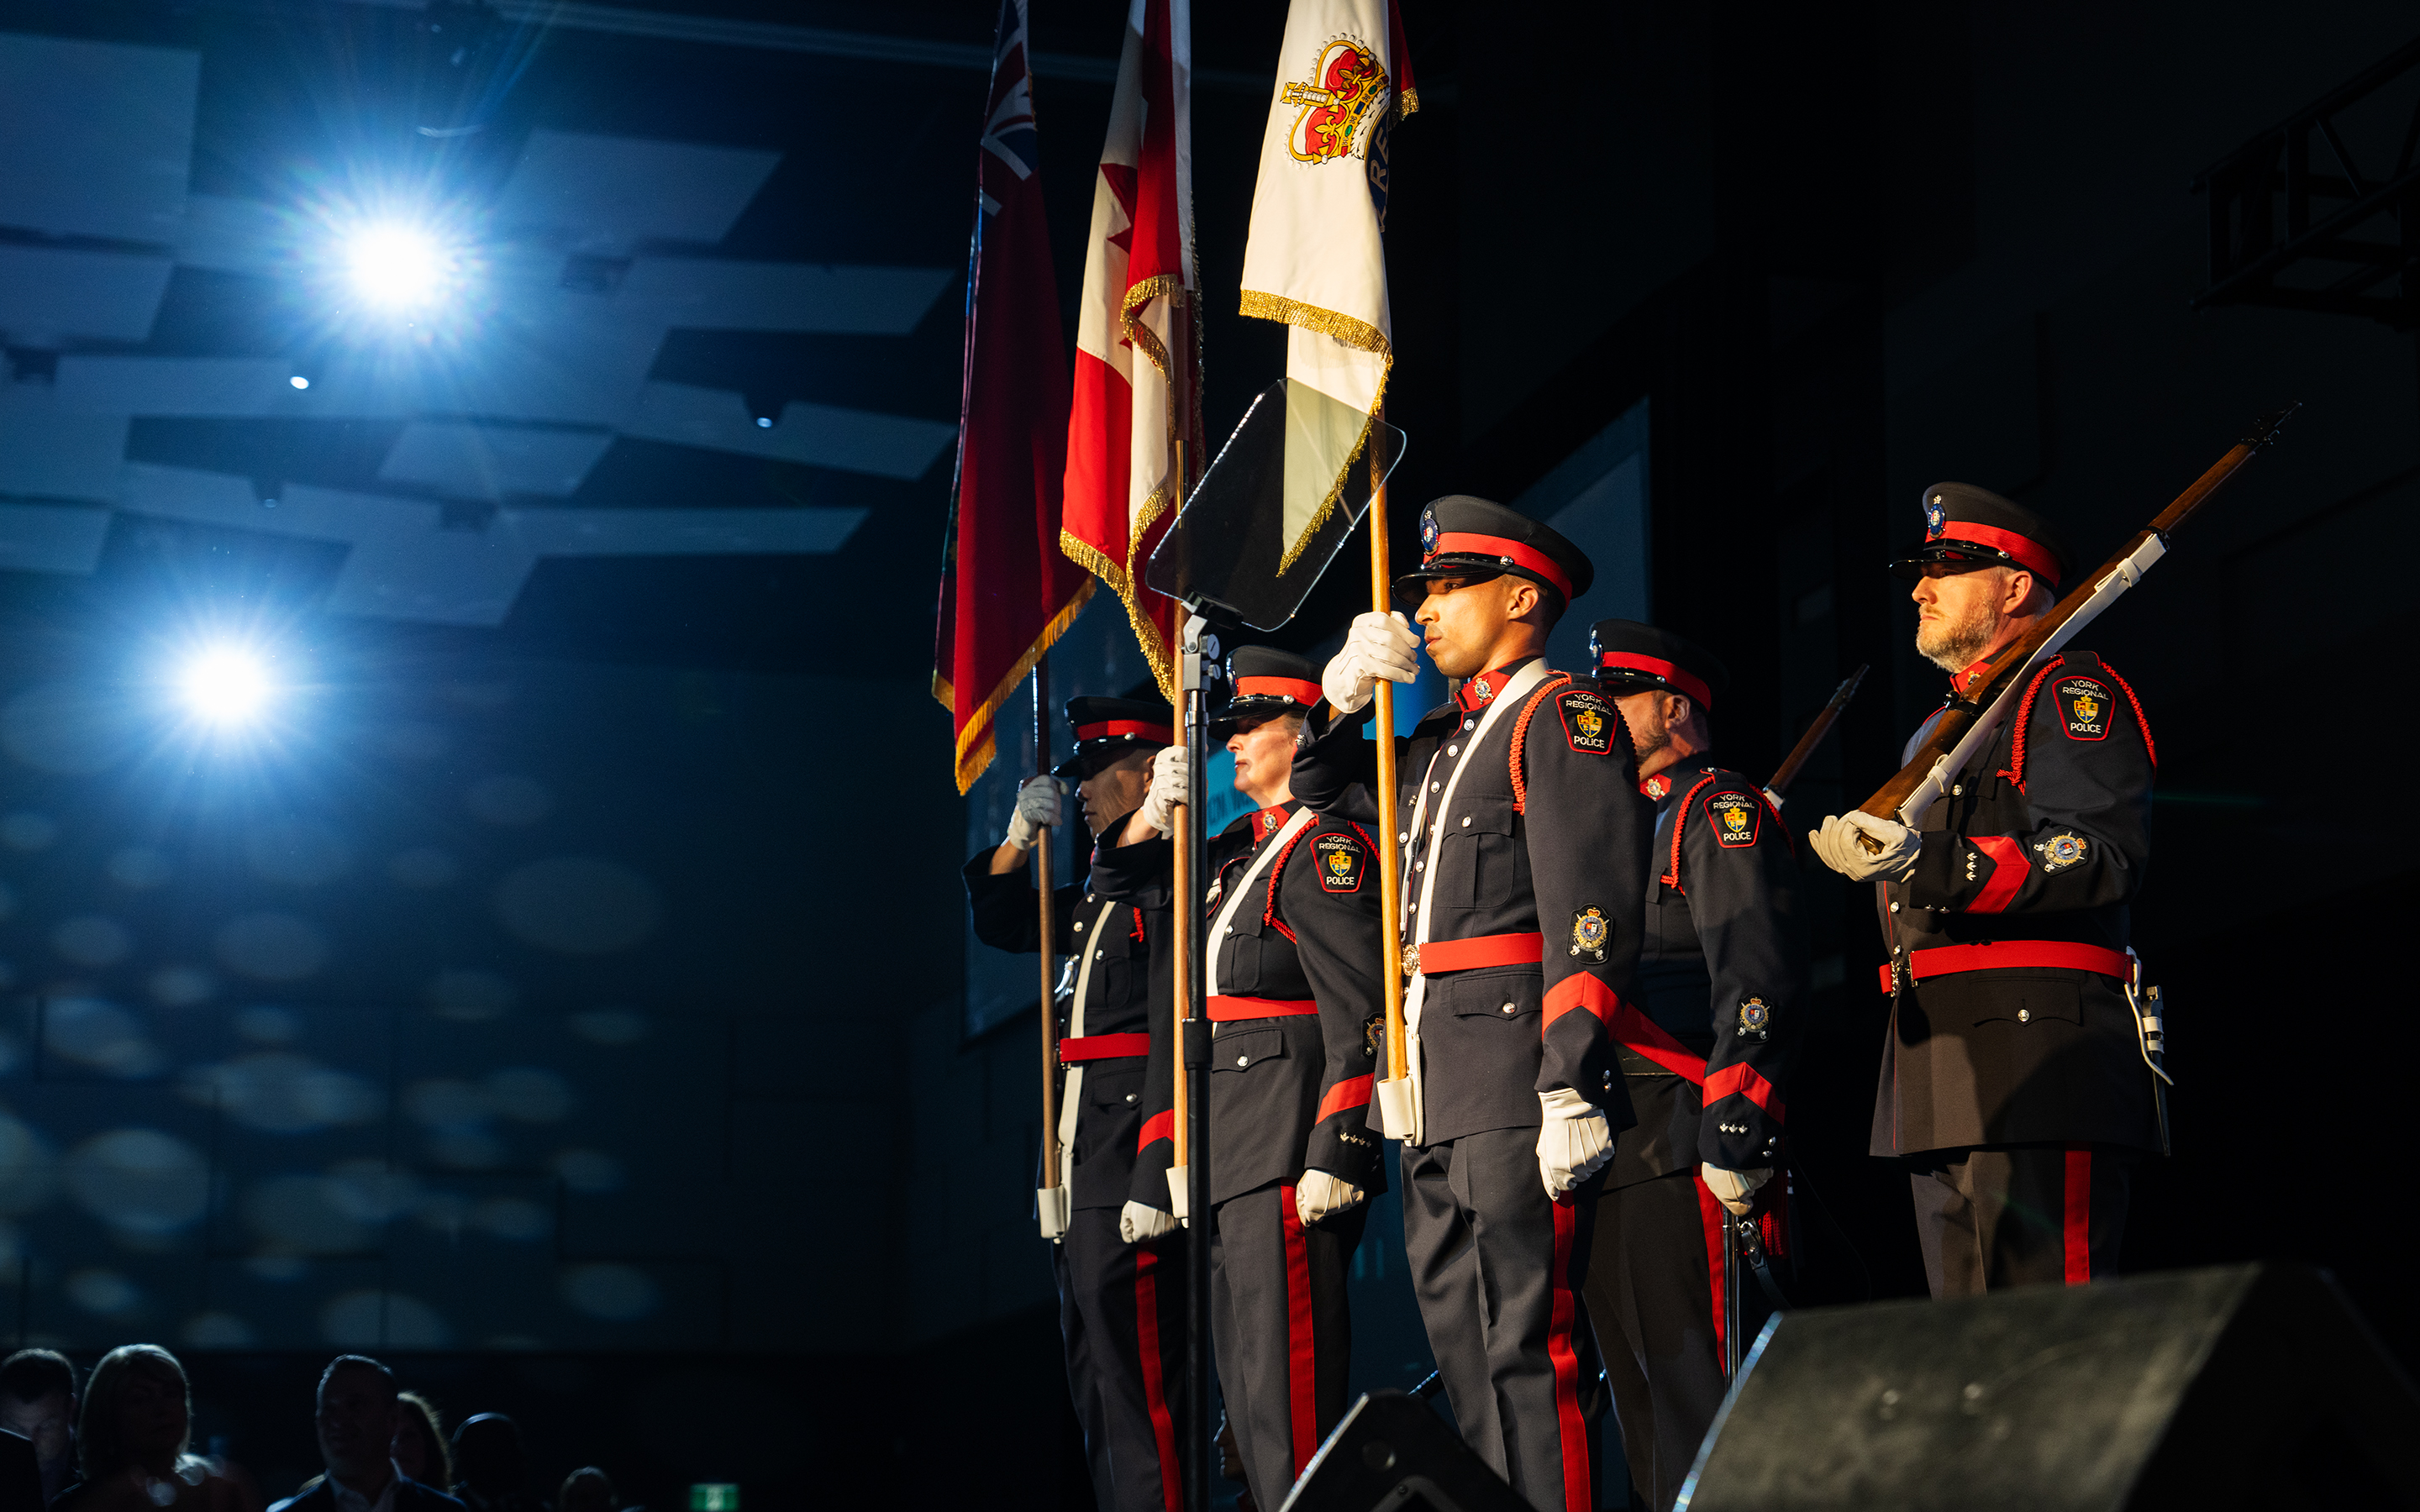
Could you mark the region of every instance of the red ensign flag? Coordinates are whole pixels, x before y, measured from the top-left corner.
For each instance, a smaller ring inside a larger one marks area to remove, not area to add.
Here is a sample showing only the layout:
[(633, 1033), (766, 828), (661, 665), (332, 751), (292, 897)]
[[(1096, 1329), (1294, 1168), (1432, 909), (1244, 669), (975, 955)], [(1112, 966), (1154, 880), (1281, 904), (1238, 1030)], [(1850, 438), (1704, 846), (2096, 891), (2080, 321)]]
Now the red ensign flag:
[(980, 202), (970, 259), (959, 452), (938, 616), (934, 693), (954, 714), (956, 784), (965, 793), (994, 758), (996, 711), (1073, 620), (1094, 589), (1092, 579), (1059, 548), (1069, 380), (1045, 218), (1028, 51), (1027, 0), (1001, 0), (987, 116), (978, 152)]
[(1187, 492), (1184, 475), (1202, 469), (1197, 296), (1191, 207), (1189, 0), (1132, 0), (1108, 132), (1100, 159), (1078, 332), (1073, 407), (1067, 432), (1063, 549), (1118, 593), (1165, 696), (1175, 700), (1173, 652), (1179, 628), (1177, 601), (1143, 587), (1144, 565)]

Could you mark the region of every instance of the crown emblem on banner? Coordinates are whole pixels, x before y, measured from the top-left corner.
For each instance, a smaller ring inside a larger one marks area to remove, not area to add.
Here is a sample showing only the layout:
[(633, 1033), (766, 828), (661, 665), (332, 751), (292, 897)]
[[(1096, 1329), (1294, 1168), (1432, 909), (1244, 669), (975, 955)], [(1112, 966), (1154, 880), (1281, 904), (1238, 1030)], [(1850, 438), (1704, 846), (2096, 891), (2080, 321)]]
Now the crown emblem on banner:
[(1356, 39), (1345, 37), (1326, 42), (1313, 67), (1310, 82), (1286, 84), (1280, 95), (1281, 103), (1301, 107), (1288, 136), (1288, 151), (1298, 162), (1314, 164), (1357, 153), (1356, 139), (1365, 122), (1373, 118), (1388, 96), (1389, 79), (1372, 50)]

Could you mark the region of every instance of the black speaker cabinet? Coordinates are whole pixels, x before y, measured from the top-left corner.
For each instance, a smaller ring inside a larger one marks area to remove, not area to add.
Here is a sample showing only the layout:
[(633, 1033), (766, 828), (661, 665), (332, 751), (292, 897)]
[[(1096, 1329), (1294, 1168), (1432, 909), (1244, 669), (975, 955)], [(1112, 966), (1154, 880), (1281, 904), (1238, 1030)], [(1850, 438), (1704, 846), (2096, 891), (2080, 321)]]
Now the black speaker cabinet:
[(1402, 1392), (1384, 1390), (1364, 1396), (1346, 1415), (1303, 1472), (1279, 1512), (1533, 1512), (1428, 1405)]
[(2255, 1265), (2154, 1275), (2074, 1288), (2041, 1287), (1952, 1302), (1903, 1302), (1786, 1313), (1769, 1323), (1701, 1451), (1679, 1504), (1692, 1512), (2330, 1512), (2420, 1506), (2420, 1397), (2325, 1273), (2304, 1266)]

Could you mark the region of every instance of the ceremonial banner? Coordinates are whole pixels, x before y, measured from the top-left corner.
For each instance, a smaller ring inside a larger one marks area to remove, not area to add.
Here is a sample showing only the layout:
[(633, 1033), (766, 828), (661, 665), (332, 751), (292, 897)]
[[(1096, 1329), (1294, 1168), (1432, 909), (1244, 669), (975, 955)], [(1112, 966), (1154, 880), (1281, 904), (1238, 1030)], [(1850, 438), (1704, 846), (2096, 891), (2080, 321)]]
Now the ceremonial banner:
[(1241, 313), (1289, 324), (1287, 369), (1290, 415), (1282, 571), (1334, 509), (1338, 491), (1384, 398), (1391, 359), (1391, 325), (1381, 235), (1388, 185), (1387, 135), (1396, 118), (1418, 108), (1395, 0), (1292, 0), (1264, 140), (1242, 278)]
[(1083, 290), (1067, 440), (1063, 549), (1119, 594), (1164, 694), (1174, 702), (1175, 601), (1144, 586), (1141, 569), (1187, 490), (1179, 467), (1196, 473), (1202, 465), (1197, 293), (1191, 204), (1189, 0), (1132, 0), (1109, 128), (1099, 162)]
[(1059, 548), (1068, 378), (1038, 169), (1038, 141), (1027, 47), (1027, 0), (1001, 0), (989, 103), (978, 152), (979, 201), (970, 257), (958, 459), (938, 613), (933, 693), (954, 715), (957, 788), (967, 792), (994, 757), (997, 709), (1080, 610), (1094, 585)]

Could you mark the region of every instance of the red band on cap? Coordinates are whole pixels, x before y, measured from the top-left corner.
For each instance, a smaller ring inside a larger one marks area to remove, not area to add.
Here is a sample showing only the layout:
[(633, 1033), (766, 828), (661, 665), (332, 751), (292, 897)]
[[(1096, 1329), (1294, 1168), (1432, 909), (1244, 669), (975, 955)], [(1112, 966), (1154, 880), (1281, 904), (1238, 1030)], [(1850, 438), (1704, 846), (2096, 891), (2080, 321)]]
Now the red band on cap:
[(2038, 542), (2016, 532), (1974, 522), (1951, 520), (1945, 525), (1943, 534), (1927, 545), (1953, 545), (1962, 539), (2002, 551), (2055, 588), (2059, 579), (2057, 565), (2051, 552)]
[(1526, 570), (1540, 575), (1570, 599), (1575, 596), (1568, 575), (1551, 558), (1510, 538), (1469, 532), (1440, 532), (1435, 547), (1423, 565), (1430, 565), (1436, 555), (1460, 552), (1502, 558)]
[(1137, 720), (1112, 720), (1100, 723), (1077, 726), (1076, 736), (1080, 741), (1128, 735), (1137, 736), (1164, 745), (1172, 744), (1171, 727), (1158, 726)]
[(1242, 676), (1235, 679), (1234, 689), (1237, 697), (1287, 697), (1307, 707), (1317, 703), (1324, 695), (1320, 684), (1275, 676)]
[(1676, 690), (1693, 699), (1702, 708), (1711, 709), (1710, 690), (1704, 682), (1681, 669), (1670, 661), (1637, 654), (1608, 651), (1601, 656), (1600, 669), (1606, 671), (1633, 671), (1645, 672), (1662, 678)]

